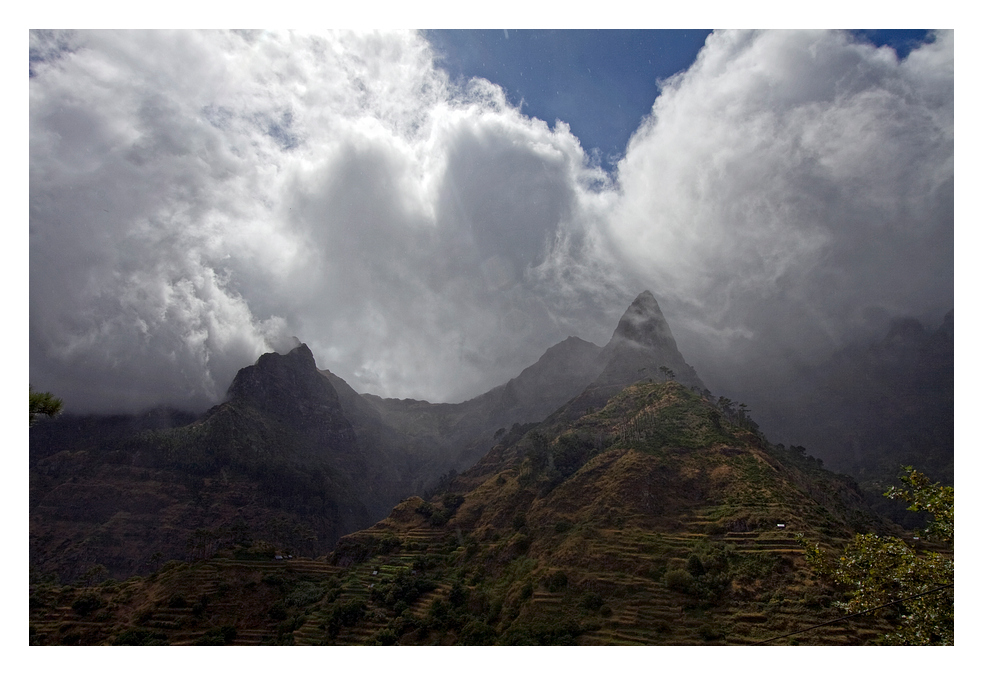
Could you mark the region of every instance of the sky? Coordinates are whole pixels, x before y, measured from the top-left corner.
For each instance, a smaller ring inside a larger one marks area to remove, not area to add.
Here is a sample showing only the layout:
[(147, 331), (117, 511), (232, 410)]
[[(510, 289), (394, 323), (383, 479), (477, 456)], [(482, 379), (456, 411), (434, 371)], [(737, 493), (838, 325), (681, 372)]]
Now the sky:
[(936, 323), (953, 307), (953, 33), (914, 34), (803, 31), (606, 33), (502, 31), (469, 32), (317, 33), (152, 31), (32, 32), (30, 38), (30, 377), (33, 387), (58, 394), (74, 412), (135, 411), (160, 404), (200, 410), (222, 399), (236, 372), (266, 352), (308, 343), (318, 363), (363, 392), (440, 401), (463, 400), (504, 382), (570, 334), (604, 345), (630, 301), (646, 288), (656, 294), (683, 354), (713, 391), (732, 395), (763, 388), (853, 340), (874, 339), (899, 315)]

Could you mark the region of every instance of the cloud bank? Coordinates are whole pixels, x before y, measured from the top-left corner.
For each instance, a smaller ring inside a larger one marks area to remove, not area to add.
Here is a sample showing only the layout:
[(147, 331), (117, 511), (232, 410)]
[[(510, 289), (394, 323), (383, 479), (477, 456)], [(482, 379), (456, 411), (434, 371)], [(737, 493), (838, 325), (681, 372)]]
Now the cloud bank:
[(953, 55), (951, 34), (941, 34), (899, 62), (892, 50), (859, 43), (840, 33), (781, 32), (712, 34), (693, 67), (667, 81), (613, 176), (594, 165), (564, 123), (526, 118), (487, 80), (452, 86), (425, 39), (415, 33), (111, 32), (31, 33), (30, 130), (30, 371), (33, 386), (55, 392), (74, 411), (134, 410), (164, 404), (201, 408), (221, 400), (236, 371), (270, 349), (288, 349), (295, 335), (310, 345), (320, 366), (336, 372), (360, 391), (433, 400), (462, 400), (509, 379), (568, 334), (605, 343), (628, 302), (646, 287), (658, 296), (683, 351), (707, 382), (729, 386), (765, 363), (805, 361), (900, 314), (934, 316), (951, 308), (953, 292)]

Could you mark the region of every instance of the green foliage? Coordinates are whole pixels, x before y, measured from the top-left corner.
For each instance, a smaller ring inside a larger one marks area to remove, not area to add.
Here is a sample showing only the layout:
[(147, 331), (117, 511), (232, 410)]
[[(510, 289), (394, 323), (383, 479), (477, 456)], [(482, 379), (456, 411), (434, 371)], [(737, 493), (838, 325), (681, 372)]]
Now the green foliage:
[(462, 630), (460, 635), (459, 644), (464, 645), (493, 645), (497, 637), (495, 630), (482, 620), (473, 619), (466, 623)]
[[(830, 556), (816, 545), (806, 543), (806, 558), (816, 571), (829, 580), (850, 591), (850, 600), (842, 606), (850, 613), (867, 611), (887, 605), (896, 630), (884, 637), (887, 643), (913, 645), (953, 645), (954, 607), (954, 562), (951, 550), (920, 552), (907, 542), (897, 538), (865, 534), (856, 536), (838, 556)], [(909, 489), (892, 489), (885, 494), (890, 498), (908, 501), (910, 511), (928, 511), (933, 519), (927, 529), (927, 534), (938, 541), (951, 546), (953, 539), (953, 488), (931, 483), (926, 477), (908, 466), (902, 479)]]
[(574, 621), (568, 620), (557, 622), (542, 620), (537, 620), (518, 627), (511, 628), (504, 634), (502, 642), (506, 645), (537, 645), (544, 646), (548, 645), (571, 646), (576, 644), (576, 637), (584, 633), (584, 628)]
[[(405, 570), (400, 570), (391, 581), (378, 583), (372, 590), (370, 595), (374, 602), (381, 602), (386, 606), (395, 610), (402, 602), (402, 610), (415, 602), (422, 595), (436, 588), (436, 583), (431, 579), (425, 576), (408, 574)], [(403, 613), (397, 610), (397, 614)]]
[(327, 588), (324, 585), (306, 581), (301, 581), (290, 592), (285, 599), (285, 603), (289, 606), (303, 607), (315, 604), (325, 596)]
[(688, 593), (693, 582), (693, 578), (691, 574), (685, 570), (679, 569), (667, 571), (663, 578), (663, 582), (668, 589), (678, 592), (684, 593)]
[(334, 607), (331, 614), (330, 620), (332, 624), (348, 627), (354, 626), (365, 614), (367, 606), (365, 602), (357, 599), (353, 599)]
[(382, 646), (391, 646), (396, 644), (398, 637), (392, 629), (385, 628), (378, 631), (375, 635), (374, 640), (375, 644)]
[(701, 398), (676, 382), (666, 382), (632, 387), (614, 398), (608, 407), (622, 405), (622, 401), (641, 403), (642, 408), (633, 414), (625, 410), (624, 420), (617, 428), (620, 443), (650, 452), (658, 452), (667, 448), (696, 449), (708, 447), (718, 443), (732, 442), (733, 438), (720, 423), (720, 416), (717, 411), (705, 405)]
[(56, 416), (62, 410), (62, 401), (51, 394), (47, 392), (35, 392), (29, 385), (30, 411), (29, 426), (33, 426), (39, 417), (43, 415), (50, 417)]
[(903, 468), (903, 474), (899, 479), (908, 487), (904, 489), (892, 487), (883, 495), (890, 499), (903, 501), (909, 504), (907, 510), (915, 512), (927, 512), (932, 518), (923, 534), (928, 538), (953, 544), (954, 536), (954, 488), (930, 482), (929, 478), (908, 466)]

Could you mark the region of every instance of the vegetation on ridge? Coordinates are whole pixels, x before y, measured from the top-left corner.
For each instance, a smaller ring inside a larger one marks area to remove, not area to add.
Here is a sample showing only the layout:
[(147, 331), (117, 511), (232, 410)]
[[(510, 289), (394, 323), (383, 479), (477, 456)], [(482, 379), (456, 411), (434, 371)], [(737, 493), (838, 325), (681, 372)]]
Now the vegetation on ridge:
[(897, 537), (880, 537), (874, 534), (859, 534), (845, 547), (840, 555), (829, 553), (815, 544), (807, 544), (807, 558), (814, 568), (827, 582), (848, 589), (850, 599), (841, 605), (847, 612), (854, 613), (881, 609), (895, 628), (883, 638), (886, 644), (922, 645), (952, 645), (954, 637), (954, 563), (953, 554), (954, 532), (954, 488), (930, 482), (928, 478), (911, 467), (905, 467), (901, 480), (908, 487), (890, 489), (884, 496), (908, 502), (910, 511), (927, 511), (932, 519), (925, 531), (904, 540)]
[[(445, 481), (446, 489), (428, 498), (407, 498), (376, 526), (341, 538), (329, 560), (273, 559), (277, 552), (257, 542), (234, 544), (197, 563), (168, 563), (149, 578), (82, 588), (59, 587), (38, 579), (32, 586), (32, 642), (127, 643), (138, 642), (268, 644), (750, 644), (840, 617), (838, 590), (815, 584), (793, 531), (830, 546), (843, 545), (846, 535), (871, 525), (850, 481), (826, 472), (802, 453), (772, 447), (748, 424), (721, 410), (718, 403), (671, 381), (636, 383), (598, 409), (570, 422), (557, 414), (542, 424), (501, 433), (498, 445), (472, 469)], [(804, 644), (860, 644), (873, 642), (889, 625), (882, 619), (871, 617), (807, 632), (798, 640)]]

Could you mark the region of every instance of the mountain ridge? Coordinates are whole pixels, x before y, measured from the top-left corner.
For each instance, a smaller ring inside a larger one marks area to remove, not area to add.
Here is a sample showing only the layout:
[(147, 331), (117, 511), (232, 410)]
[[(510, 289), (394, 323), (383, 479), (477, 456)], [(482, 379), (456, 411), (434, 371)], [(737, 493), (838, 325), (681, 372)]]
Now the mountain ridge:
[[(167, 558), (190, 555), (188, 522), (217, 541), (234, 522), (287, 547), (308, 540), (312, 550), (329, 548), (338, 537), (382, 519), (399, 500), (413, 494), (423, 494), (435, 484), (473, 466), (508, 430), (538, 422), (583, 392), (606, 370), (608, 382), (636, 380), (635, 359), (644, 358), (655, 371), (659, 357), (684, 373), (686, 367), (653, 296), (646, 292), (635, 298), (605, 349), (573, 335), (547, 349), (538, 360), (507, 382), (465, 402), (454, 404), (392, 399), (360, 394), (328, 369), (319, 370), (311, 349), (300, 341), (287, 354), (267, 353), (239, 371), (228, 388), (227, 399), (194, 419), (173, 414), (157, 420), (98, 423), (87, 437), (77, 434), (83, 423), (71, 416), (38, 425), (31, 431), (32, 503), (32, 564), (74, 579), (90, 563), (104, 561), (114, 574), (127, 575), (146, 569), (146, 553), (136, 554), (137, 542)], [(99, 494), (105, 481), (119, 483), (119, 490), (146, 505), (125, 515)], [(128, 522), (129, 544), (114, 536), (92, 536), (109, 530), (114, 517)], [(149, 527), (154, 507), (170, 512), (165, 529)], [(92, 522), (72, 515), (82, 508), (101, 515)], [(629, 339), (641, 346), (630, 351), (611, 344)], [(603, 396), (591, 395), (600, 402), (620, 387), (609, 383)], [(60, 551), (72, 551), (70, 558), (50, 554), (57, 539)], [(80, 479), (86, 484), (68, 490), (67, 481)], [(309, 525), (311, 534), (282, 535), (278, 532), (304, 532)], [(289, 524), (278, 528), (267, 524), (279, 519)], [(149, 489), (154, 498), (136, 497)], [(142, 527), (154, 534), (136, 535)], [(140, 477), (154, 477), (153, 485)]]

